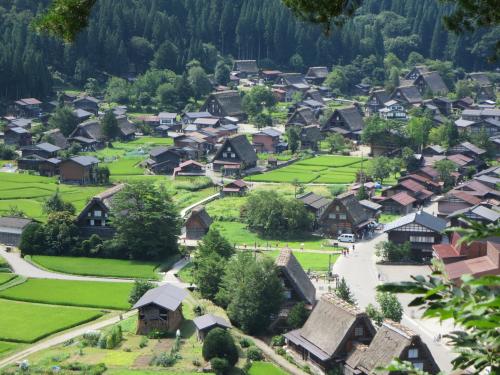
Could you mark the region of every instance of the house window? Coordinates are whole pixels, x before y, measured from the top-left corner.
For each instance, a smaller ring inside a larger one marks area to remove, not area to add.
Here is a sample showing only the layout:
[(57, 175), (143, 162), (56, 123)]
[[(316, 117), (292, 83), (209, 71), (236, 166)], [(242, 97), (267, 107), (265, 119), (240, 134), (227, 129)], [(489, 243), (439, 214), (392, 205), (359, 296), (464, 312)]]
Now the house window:
[(417, 243), (434, 243), (434, 237), (424, 236), (410, 236), (410, 242)]
[(227, 154), (225, 151), (223, 154), (223, 158), (227, 158)]
[(231, 153), (231, 158), (236, 158), (236, 157), (235, 153)]
[(418, 349), (416, 348), (412, 349), (409, 349), (408, 353), (408, 357), (409, 359), (413, 359), (418, 358)]
[(338, 213), (339, 210), (339, 206), (336, 206), (335, 209)]
[(92, 226), (96, 225), (94, 224), (94, 220), (92, 218), (89, 222), (90, 227), (91, 226)]
[(102, 212), (100, 210), (96, 210), (95, 212), (94, 210), (94, 216), (96, 217), (100, 217), (102, 216)]
[(335, 213), (331, 213), (328, 215), (329, 219), (336, 219), (336, 214)]
[(355, 327), (355, 331), (354, 333), (356, 337), (358, 337), (363, 336), (364, 332), (364, 331), (363, 327)]
[(227, 151), (230, 152), (231, 152), (231, 147), (227, 147)]
[(339, 219), (342, 220), (346, 220), (347, 216), (346, 218), (346, 214), (339, 214)]

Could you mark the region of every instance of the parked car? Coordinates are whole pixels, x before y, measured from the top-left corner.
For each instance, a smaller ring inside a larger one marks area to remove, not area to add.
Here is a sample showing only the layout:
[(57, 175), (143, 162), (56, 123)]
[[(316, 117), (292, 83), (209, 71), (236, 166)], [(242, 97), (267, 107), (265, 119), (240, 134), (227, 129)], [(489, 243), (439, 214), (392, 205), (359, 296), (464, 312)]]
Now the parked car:
[(355, 235), (353, 234), (342, 234), (336, 239), (341, 242), (347, 242), (354, 243), (355, 241)]

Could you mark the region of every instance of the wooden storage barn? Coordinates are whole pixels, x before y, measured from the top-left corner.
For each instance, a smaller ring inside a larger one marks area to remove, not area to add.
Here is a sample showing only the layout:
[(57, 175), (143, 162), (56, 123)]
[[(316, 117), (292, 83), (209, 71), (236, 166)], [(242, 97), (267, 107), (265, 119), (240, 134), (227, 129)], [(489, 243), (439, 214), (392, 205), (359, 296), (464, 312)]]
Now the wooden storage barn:
[(200, 205), (193, 208), (186, 219), (183, 229), (183, 234), (185, 239), (190, 240), (198, 240), (202, 238), (208, 231), (213, 221), (206, 211), (204, 206)]
[(210, 314), (206, 314), (192, 319), (195, 326), (198, 339), (202, 341), (204, 340), (206, 336), (212, 329), (217, 328), (228, 329), (232, 328), (231, 324), (221, 317), (214, 315)]
[(133, 307), (133, 309), (138, 309), (138, 317), (137, 334), (145, 335), (153, 330), (157, 330), (161, 332), (172, 332), (178, 329), (183, 321), (182, 306), (182, 302), (189, 293), (185, 290), (170, 284), (166, 284), (150, 290), (145, 293)]
[(19, 246), (22, 234), (24, 230), (28, 225), (32, 223), (31, 219), (12, 217), (0, 217), (0, 244), (8, 246)]
[(60, 178), (61, 182), (83, 184), (96, 183), (98, 163), (100, 161), (96, 158), (91, 156), (76, 156), (69, 159), (62, 161), (59, 166), (60, 172)]

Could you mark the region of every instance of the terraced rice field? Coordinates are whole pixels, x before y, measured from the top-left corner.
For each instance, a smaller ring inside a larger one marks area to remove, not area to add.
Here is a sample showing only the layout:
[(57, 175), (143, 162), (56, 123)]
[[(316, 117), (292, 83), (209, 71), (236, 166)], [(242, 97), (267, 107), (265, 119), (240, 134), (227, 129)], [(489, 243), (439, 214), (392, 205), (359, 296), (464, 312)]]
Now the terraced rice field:
[(2, 311), (2, 319), (0, 319), (0, 355), (2, 350), (7, 351), (10, 345), (1, 341), (6, 341), (26, 343), (31, 343), (49, 335), (84, 323), (101, 317), (103, 313), (97, 310), (58, 306), (52, 306), (26, 303), (4, 300), (0, 299), (0, 311)]
[(23, 283), (7, 289), (0, 292), (0, 298), (19, 301), (56, 305), (74, 306), (121, 310), (125, 310), (129, 308), (128, 298), (133, 285), (132, 283), (109, 282), (77, 281), (56, 280), (40, 279), (30, 279)]

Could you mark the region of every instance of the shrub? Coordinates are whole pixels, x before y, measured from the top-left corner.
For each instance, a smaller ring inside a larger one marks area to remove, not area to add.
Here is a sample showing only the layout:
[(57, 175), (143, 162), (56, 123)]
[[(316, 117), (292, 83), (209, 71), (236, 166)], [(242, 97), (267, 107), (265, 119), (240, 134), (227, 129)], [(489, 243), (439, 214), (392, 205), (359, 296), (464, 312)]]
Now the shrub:
[(196, 367), (200, 367), (201, 365), (201, 364), (200, 360), (197, 359), (193, 359), (192, 364)]
[(89, 331), (85, 333), (84, 332), (83, 339), (85, 344), (89, 346), (93, 347), (97, 346), (101, 335), (101, 332), (97, 331)]
[(206, 310), (204, 306), (198, 304), (193, 307), (193, 313), (197, 316), (201, 316), (205, 314)]
[[(287, 319), (287, 324), (294, 329), (302, 327), (309, 315), (309, 312), (306, 307), (304, 302), (300, 302), (294, 306), (293, 307), (290, 311), (289, 315)], [(284, 337), (283, 340), (284, 342)]]
[(140, 341), (139, 346), (140, 348), (144, 348), (144, 347), (148, 346), (148, 338), (145, 336), (143, 336)]
[(171, 334), (167, 332), (158, 330), (159, 329), (154, 329), (150, 331), (147, 336), (150, 339), (156, 339), (165, 338), (171, 336)]
[(256, 346), (252, 346), (248, 348), (247, 353), (247, 358), (250, 360), (255, 361), (259, 361), (263, 359), (263, 355), (262, 350), (256, 347)]
[(120, 344), (123, 339), (122, 330), (120, 325), (116, 325), (106, 332), (101, 334), (97, 344), (101, 349), (114, 349)]
[(286, 354), (286, 350), (284, 348), (280, 347), (276, 349), (276, 353), (281, 356), (285, 356)]
[(215, 374), (220, 375), (226, 374), (231, 366), (229, 366), (227, 359), (214, 357), (210, 361), (212, 369), (215, 373)]
[(215, 357), (219, 358), (226, 359), (228, 363), (231, 367), (235, 365), (238, 360), (238, 351), (233, 339), (229, 332), (223, 329), (219, 328), (215, 328), (209, 332), (204, 341), (202, 351), (203, 358), (208, 361)]
[(180, 355), (173, 353), (168, 353), (164, 352), (152, 358), (151, 364), (155, 366), (168, 367), (170, 367), (174, 365), (181, 357)]
[(247, 348), (253, 345), (253, 341), (248, 338), (244, 337), (240, 339), (239, 343), (242, 348)]
[(273, 336), (271, 342), (273, 347), (274, 346), (283, 346), (285, 343), (285, 337), (282, 335), (276, 335), (278, 336)]

